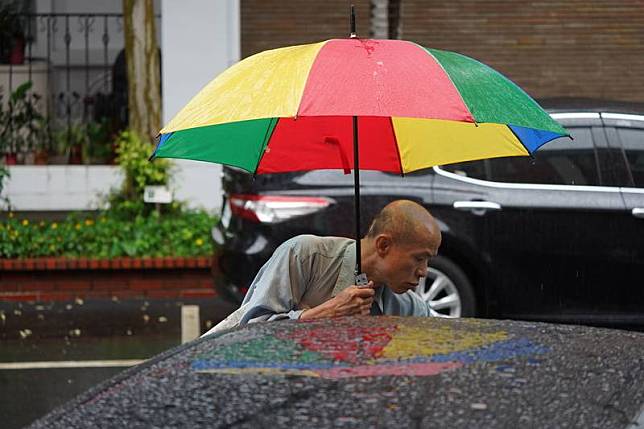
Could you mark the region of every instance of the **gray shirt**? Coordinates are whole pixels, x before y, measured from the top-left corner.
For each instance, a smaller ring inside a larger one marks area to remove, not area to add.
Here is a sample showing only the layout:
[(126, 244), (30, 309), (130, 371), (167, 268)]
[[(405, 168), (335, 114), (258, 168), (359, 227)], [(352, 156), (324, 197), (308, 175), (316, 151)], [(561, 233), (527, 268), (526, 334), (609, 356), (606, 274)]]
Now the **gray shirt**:
[[(240, 308), (210, 330), (205, 335), (248, 323), (286, 319), (298, 319), (303, 310), (320, 305), (351, 285), (355, 284), (354, 272), (355, 262), (355, 242), (351, 239), (336, 237), (320, 237), (312, 235), (300, 235), (285, 242), (277, 248), (272, 256), (259, 271), (250, 286)], [(376, 289), (371, 314), (379, 314), (409, 316), (429, 316), (430, 312), (427, 304), (417, 295), (411, 291), (396, 295), (387, 287), (381, 287)]]

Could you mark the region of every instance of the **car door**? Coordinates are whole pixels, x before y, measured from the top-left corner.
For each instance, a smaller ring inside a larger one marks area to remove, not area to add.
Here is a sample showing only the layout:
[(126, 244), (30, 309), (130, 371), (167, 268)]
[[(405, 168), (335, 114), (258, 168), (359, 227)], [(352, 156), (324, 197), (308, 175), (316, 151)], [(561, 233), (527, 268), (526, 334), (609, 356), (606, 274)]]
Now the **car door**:
[[(486, 254), (491, 266), (489, 283), (497, 302), (499, 315), (512, 317), (551, 320), (591, 320), (597, 313), (597, 298), (603, 286), (598, 276), (599, 268), (615, 262), (615, 256), (612, 252), (614, 237), (605, 233), (611, 218), (625, 211), (618, 187), (603, 187), (601, 183), (598, 148), (605, 147), (606, 143), (598, 114), (568, 115), (560, 119), (573, 135), (574, 140), (562, 139), (549, 143), (537, 152), (533, 161), (526, 158), (506, 158), (486, 160), (487, 180), (462, 179), (485, 189), (485, 198), (469, 202), (486, 205), (488, 209), (483, 212), (469, 209), (470, 216), (479, 216), (486, 237), (482, 251)], [(454, 207), (468, 212), (468, 201), (454, 201)]]
[[(490, 216), (491, 253), (496, 261), (496, 281), (499, 286), (503, 313), (514, 317), (574, 321), (578, 322), (598, 320), (618, 309), (613, 294), (606, 293), (606, 285), (609, 280), (605, 270), (619, 265), (622, 256), (620, 238), (622, 227), (619, 221), (624, 215), (625, 209), (618, 187), (605, 185), (600, 166), (606, 153), (607, 145), (601, 122), (594, 118), (579, 118), (569, 115), (560, 119), (572, 134), (574, 140), (559, 139), (546, 145), (535, 154), (535, 163), (513, 173), (510, 163), (495, 162), (491, 169), (491, 180), (512, 184), (513, 188), (498, 196), (503, 209)], [(515, 183), (518, 178), (525, 183)]]
[(614, 300), (623, 319), (641, 322), (644, 318), (644, 168), (644, 116), (636, 115), (604, 114), (604, 121), (612, 127), (608, 128), (608, 140), (611, 147), (616, 148), (621, 155), (621, 159), (626, 164), (629, 173), (621, 190), (626, 207), (626, 213), (620, 219), (621, 261), (612, 273), (609, 285)]

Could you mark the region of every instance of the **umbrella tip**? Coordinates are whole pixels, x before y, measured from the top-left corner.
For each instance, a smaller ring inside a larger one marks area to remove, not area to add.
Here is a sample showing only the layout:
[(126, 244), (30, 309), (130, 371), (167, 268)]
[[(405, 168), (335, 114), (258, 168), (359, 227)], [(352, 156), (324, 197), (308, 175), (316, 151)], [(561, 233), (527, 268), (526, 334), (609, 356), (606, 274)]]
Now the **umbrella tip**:
[(357, 38), (356, 30), (355, 13), (355, 9), (353, 4), (351, 4), (350, 9), (350, 38)]

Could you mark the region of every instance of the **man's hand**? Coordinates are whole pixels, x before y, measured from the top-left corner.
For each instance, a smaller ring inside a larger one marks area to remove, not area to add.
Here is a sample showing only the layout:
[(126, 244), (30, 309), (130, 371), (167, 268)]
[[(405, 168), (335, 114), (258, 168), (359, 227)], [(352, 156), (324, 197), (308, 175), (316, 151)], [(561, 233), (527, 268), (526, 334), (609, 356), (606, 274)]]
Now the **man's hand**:
[(373, 283), (371, 280), (368, 285), (359, 287), (354, 285), (347, 288), (331, 299), (320, 305), (304, 311), (300, 316), (300, 320), (318, 319), (316, 318), (343, 316), (350, 315), (369, 315), (375, 292)]

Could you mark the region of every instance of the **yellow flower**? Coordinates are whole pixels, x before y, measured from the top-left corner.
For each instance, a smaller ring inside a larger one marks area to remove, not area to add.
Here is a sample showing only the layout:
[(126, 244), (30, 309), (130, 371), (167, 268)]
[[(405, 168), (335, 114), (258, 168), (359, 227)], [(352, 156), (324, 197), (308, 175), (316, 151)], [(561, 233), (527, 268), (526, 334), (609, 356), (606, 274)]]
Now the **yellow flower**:
[(15, 217), (14, 216), (13, 212), (9, 212), (9, 213), (8, 217), (11, 218)]
[(56, 222), (55, 222), (51, 224), (51, 228), (53, 229), (57, 229), (58, 226)]
[(86, 219), (85, 221), (85, 225), (90, 226), (94, 224), (94, 221), (90, 219)]
[(196, 240), (195, 243), (198, 246), (202, 246), (204, 242), (202, 242), (204, 241), (200, 238)]
[(22, 222), (23, 227), (24, 226), (28, 226), (29, 225), (29, 221), (26, 219), (25, 218)]
[(81, 224), (79, 223), (78, 223), (75, 225), (75, 229), (78, 230), (82, 229), (81, 228)]

